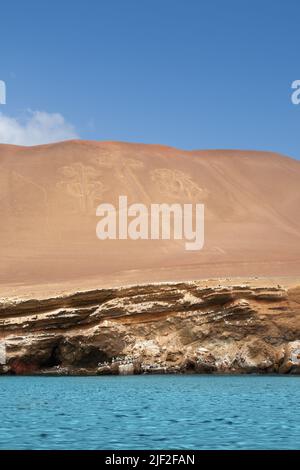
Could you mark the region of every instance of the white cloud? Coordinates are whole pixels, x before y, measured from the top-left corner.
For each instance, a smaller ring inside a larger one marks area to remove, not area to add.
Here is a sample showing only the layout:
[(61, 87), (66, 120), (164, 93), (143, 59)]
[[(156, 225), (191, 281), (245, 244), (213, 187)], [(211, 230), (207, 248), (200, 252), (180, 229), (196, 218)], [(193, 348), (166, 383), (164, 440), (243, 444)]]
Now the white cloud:
[(42, 111), (27, 111), (25, 118), (16, 118), (10, 117), (0, 112), (0, 143), (30, 146), (78, 138), (74, 128), (70, 123), (68, 123), (62, 115), (58, 113), (49, 113)]

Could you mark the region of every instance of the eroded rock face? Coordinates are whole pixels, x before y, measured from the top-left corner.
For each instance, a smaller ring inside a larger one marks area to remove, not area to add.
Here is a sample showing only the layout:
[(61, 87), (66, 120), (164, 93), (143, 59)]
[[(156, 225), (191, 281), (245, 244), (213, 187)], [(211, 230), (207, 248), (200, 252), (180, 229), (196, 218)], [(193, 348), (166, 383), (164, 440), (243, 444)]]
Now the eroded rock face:
[(298, 374), (300, 371), (300, 341), (292, 341), (287, 344), (285, 348), (285, 353), (284, 360), (281, 366), (280, 371), (282, 373), (293, 373)]
[(0, 338), (6, 349), (6, 363), (0, 366), (1, 373), (16, 374), (100, 374), (184, 373), (300, 373), (300, 288), (286, 290), (279, 286), (222, 285), (210, 287), (198, 282), (182, 282), (96, 290), (49, 298), (24, 300), (2, 299), (0, 303)]

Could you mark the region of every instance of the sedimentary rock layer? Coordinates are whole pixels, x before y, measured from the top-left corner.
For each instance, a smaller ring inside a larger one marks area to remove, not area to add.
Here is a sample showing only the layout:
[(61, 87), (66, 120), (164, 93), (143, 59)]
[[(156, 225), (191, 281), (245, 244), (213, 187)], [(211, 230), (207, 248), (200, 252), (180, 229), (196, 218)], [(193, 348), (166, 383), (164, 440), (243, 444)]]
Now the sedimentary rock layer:
[(0, 339), (6, 350), (6, 363), (1, 366), (1, 373), (12, 374), (116, 374), (170, 372), (179, 373), (183, 372), (242, 373), (258, 372), (265, 373), (298, 373), (300, 369), (300, 288), (286, 289), (280, 286), (243, 284), (231, 285), (222, 284), (213, 286), (200, 282), (171, 283), (144, 285), (87, 291), (36, 299), (0, 299)]

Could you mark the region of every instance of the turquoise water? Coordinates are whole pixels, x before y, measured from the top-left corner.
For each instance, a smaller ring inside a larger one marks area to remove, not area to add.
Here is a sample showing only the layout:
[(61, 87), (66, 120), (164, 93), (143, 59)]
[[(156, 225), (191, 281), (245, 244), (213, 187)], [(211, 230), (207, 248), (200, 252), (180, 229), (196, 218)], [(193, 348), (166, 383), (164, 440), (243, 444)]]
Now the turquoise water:
[(300, 449), (300, 377), (250, 376), (131, 376), (120, 377), (0, 377), (0, 449)]

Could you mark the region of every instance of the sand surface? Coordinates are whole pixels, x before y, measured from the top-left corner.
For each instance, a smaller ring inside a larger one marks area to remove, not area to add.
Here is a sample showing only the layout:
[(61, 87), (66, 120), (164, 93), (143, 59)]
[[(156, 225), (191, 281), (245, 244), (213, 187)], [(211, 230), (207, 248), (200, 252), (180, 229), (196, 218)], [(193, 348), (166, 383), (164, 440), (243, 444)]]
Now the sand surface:
[[(67, 290), (78, 290), (130, 284), (198, 279), (225, 279), (229, 282), (236, 278), (247, 280), (258, 278), (290, 286), (298, 283), (300, 276), (300, 162), (275, 153), (231, 150), (186, 151), (164, 146), (103, 142), (69, 141), (56, 144), (32, 147), (0, 145), (0, 289), (1, 295), (36, 295)], [(101, 241), (96, 238), (96, 207), (104, 201), (118, 206), (118, 195), (127, 195), (129, 203), (205, 203), (205, 245), (202, 251), (190, 252), (185, 250), (184, 241), (113, 240)]]

